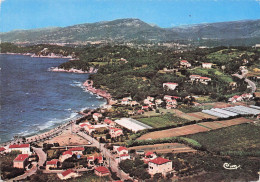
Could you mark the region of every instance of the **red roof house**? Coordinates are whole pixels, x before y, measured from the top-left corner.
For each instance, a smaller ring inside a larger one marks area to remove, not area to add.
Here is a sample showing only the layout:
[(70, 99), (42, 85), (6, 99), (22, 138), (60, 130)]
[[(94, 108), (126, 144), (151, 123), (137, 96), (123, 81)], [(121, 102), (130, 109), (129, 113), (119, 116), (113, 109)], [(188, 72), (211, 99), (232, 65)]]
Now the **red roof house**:
[(19, 154), (13, 161), (13, 167), (16, 168), (24, 168), (28, 161), (29, 155), (27, 154)]
[(106, 176), (110, 174), (110, 172), (107, 168), (103, 166), (98, 166), (100, 167), (96, 167), (95, 170), (95, 174), (99, 176)]

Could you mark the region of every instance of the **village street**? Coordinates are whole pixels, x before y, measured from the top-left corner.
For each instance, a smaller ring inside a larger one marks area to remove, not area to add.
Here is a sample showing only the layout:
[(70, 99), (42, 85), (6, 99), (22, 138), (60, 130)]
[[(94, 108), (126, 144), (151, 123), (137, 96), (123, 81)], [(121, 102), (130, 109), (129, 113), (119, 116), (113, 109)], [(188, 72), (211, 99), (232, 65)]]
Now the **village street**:
[[(256, 91), (256, 87), (255, 83), (250, 80), (246, 78), (245, 79), (245, 83), (246, 81), (251, 88), (251, 93), (254, 93)], [(242, 76), (244, 75), (234, 74), (231, 76), (235, 76), (241, 79), (245, 77)]]
[(121, 170), (120, 170), (118, 165), (113, 156), (110, 152), (109, 150), (104, 147), (104, 144), (99, 143), (97, 140), (88, 135), (83, 132), (80, 132), (80, 131), (76, 134), (83, 137), (92, 143), (92, 145), (100, 149), (102, 153), (107, 159), (108, 163), (108, 166), (111, 167), (112, 171), (117, 173), (117, 175), (122, 179), (120, 180), (125, 180), (130, 178), (128, 174), (127, 174)]

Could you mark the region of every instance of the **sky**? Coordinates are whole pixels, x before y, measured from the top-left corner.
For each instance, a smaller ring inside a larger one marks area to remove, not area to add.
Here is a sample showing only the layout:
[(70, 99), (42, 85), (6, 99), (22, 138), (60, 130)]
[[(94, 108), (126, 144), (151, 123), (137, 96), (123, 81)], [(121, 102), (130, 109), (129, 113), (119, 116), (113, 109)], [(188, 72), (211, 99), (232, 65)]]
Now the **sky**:
[(247, 19), (260, 19), (260, 0), (0, 0), (0, 32), (6, 32), (19, 29), (30, 29), (48, 27), (63, 27), (77, 24), (98, 22), (99, 21), (107, 21), (124, 18), (138, 18), (148, 23), (152, 23), (164, 28), (182, 25), (217, 22), (244, 20)]

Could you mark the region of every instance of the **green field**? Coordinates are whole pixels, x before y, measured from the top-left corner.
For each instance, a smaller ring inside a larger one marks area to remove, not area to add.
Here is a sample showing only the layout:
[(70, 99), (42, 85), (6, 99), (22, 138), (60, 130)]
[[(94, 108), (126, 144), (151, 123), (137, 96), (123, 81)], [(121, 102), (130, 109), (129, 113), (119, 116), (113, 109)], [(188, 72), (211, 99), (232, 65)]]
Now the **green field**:
[(185, 123), (190, 121), (176, 116), (173, 116), (175, 115), (168, 113), (170, 114), (167, 114), (160, 116), (144, 118), (140, 118), (137, 120), (145, 124), (146, 124), (155, 128), (163, 127), (173, 125), (180, 123)]
[(260, 127), (252, 124), (240, 124), (242, 125), (238, 125), (225, 128), (217, 130), (191, 135), (186, 136), (197, 141), (204, 146), (210, 151), (214, 151), (214, 152), (218, 151), (222, 153), (223, 154), (233, 154), (244, 155), (242, 154), (249, 155), (257, 153), (257, 155), (260, 155), (259, 150), (260, 152)]
[(222, 63), (227, 62), (235, 58), (239, 58), (241, 55), (245, 54), (249, 55), (253, 55), (254, 54), (253, 52), (243, 51), (238, 51), (237, 49), (227, 50), (229, 49), (224, 49), (210, 54), (208, 55), (207, 56), (208, 61), (218, 63)]

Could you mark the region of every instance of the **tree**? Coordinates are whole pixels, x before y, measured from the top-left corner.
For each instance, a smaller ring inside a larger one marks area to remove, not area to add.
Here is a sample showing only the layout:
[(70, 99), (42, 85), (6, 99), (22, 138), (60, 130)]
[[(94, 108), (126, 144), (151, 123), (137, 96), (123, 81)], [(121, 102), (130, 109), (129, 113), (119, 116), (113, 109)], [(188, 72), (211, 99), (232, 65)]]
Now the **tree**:
[(127, 173), (131, 173), (134, 166), (134, 162), (131, 160), (128, 159), (124, 160), (119, 163), (119, 167), (125, 172)]

